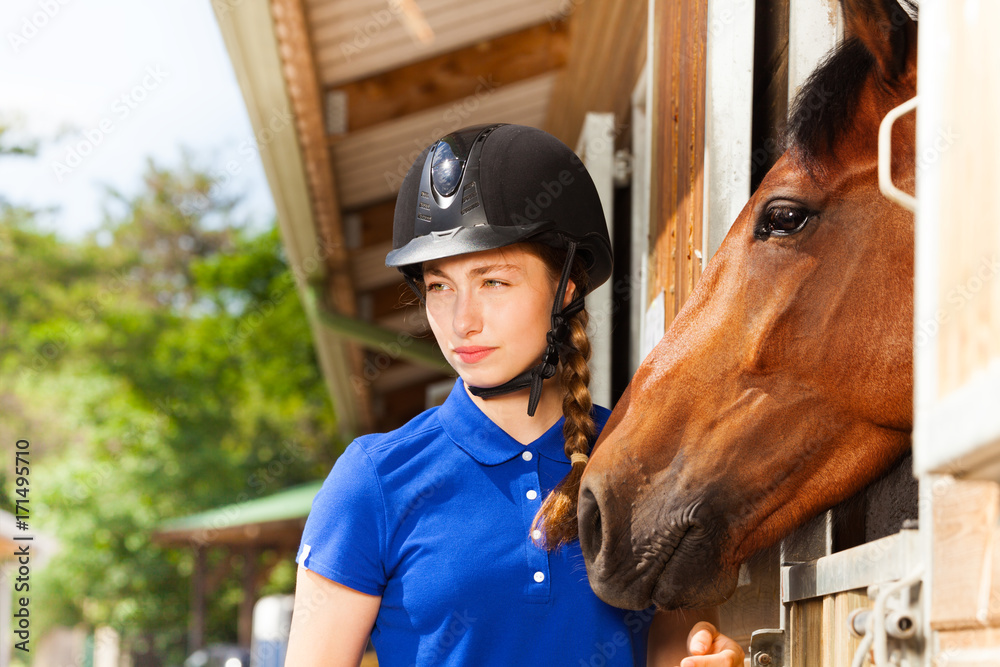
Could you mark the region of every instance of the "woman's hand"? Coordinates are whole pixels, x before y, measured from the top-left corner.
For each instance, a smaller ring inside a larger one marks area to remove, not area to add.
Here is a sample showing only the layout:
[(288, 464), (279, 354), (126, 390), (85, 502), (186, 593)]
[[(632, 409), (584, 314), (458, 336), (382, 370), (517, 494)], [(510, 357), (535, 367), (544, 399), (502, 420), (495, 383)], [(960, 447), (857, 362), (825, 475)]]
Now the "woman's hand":
[(687, 643), (688, 651), (692, 657), (688, 657), (682, 660), (680, 667), (744, 667), (744, 651), (735, 641), (720, 633), (714, 625), (706, 621), (699, 621), (691, 630), (688, 636)]
[(738, 644), (718, 631), (719, 615), (717, 607), (695, 610), (658, 611), (654, 617), (649, 632), (648, 667), (731, 667), (744, 667), (744, 652)]

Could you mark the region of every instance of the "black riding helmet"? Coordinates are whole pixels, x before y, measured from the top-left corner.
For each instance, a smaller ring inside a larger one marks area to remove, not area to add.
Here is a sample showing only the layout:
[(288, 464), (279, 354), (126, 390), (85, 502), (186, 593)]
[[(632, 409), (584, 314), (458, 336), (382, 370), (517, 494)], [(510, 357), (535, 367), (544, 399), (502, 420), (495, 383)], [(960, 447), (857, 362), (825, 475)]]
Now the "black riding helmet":
[(554, 302), (547, 349), (540, 363), (500, 386), (491, 388), (468, 387), (477, 396), (488, 398), (531, 387), (528, 414), (533, 416), (541, 391), (542, 380), (553, 376), (568, 332), (568, 320), (584, 307), (584, 289), (579, 289), (572, 303), (560, 310), (574, 257), (579, 256), (587, 273), (590, 292), (610, 278), (612, 266), (611, 243), (599, 195), (582, 161), (562, 142), (541, 130), (525, 126), (496, 124), (465, 128), (445, 136), (422, 152), (402, 182), (395, 209), (392, 250), (386, 257), (386, 266), (397, 267), (420, 298), (421, 262), (502, 247), (529, 240), (568, 250)]

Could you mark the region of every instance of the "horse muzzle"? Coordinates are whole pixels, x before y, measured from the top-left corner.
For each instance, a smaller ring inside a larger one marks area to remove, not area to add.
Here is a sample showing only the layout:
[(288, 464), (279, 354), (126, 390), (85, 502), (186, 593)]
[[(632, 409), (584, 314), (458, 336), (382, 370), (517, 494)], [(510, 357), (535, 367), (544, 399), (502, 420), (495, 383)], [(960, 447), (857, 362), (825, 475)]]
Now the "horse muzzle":
[[(709, 506), (701, 501), (688, 501), (656, 491), (664, 487), (657, 485), (626, 507), (597, 481), (585, 479), (581, 487), (578, 512), (581, 545), (591, 587), (602, 600), (614, 606), (627, 609), (644, 609), (653, 604), (663, 609), (700, 608), (719, 604), (731, 595), (736, 585), (736, 572), (729, 574), (722, 564), (719, 535), (709, 528), (720, 524)], [(618, 524), (609, 523), (607, 517), (616, 517)]]

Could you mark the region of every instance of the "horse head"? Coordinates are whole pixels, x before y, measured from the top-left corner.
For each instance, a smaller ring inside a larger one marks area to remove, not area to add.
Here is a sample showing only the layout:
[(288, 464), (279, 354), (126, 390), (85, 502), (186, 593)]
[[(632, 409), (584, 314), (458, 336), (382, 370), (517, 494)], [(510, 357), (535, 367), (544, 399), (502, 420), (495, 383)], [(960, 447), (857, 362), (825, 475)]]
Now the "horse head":
[[(733, 593), (741, 563), (821, 511), (849, 497), (879, 476), (909, 448), (912, 419), (913, 216), (880, 195), (877, 182), (877, 137), (880, 120), (891, 109), (916, 94), (916, 26), (894, 0), (846, 0), (842, 3), (848, 36), (805, 83), (789, 116), (785, 151), (746, 204), (685, 305), (635, 375), (604, 430), (584, 474), (579, 499), (580, 538), (591, 586), (602, 599), (617, 606), (640, 610), (651, 603), (670, 608), (716, 605)], [(915, 126), (911, 115), (895, 126), (893, 171), (896, 182), (913, 191)]]

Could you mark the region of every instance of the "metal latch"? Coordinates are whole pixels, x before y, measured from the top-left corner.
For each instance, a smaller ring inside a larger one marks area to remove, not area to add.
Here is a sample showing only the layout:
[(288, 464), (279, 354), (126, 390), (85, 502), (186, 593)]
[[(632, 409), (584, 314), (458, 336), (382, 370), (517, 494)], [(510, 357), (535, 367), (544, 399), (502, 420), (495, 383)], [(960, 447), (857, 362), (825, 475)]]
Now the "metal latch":
[(752, 667), (784, 667), (785, 632), (780, 629), (761, 629), (753, 632), (751, 636), (750, 647), (751, 663)]
[(877, 667), (884, 667), (891, 665), (910, 664), (907, 660), (907, 654), (918, 649), (921, 639), (919, 632), (920, 594), (923, 569), (919, 566), (907, 576), (896, 582), (869, 587), (868, 595), (874, 602), (873, 608), (856, 610), (848, 619), (848, 625), (853, 635), (860, 638), (861, 642), (855, 654), (851, 667), (863, 667), (870, 650), (873, 654), (873, 664)]

